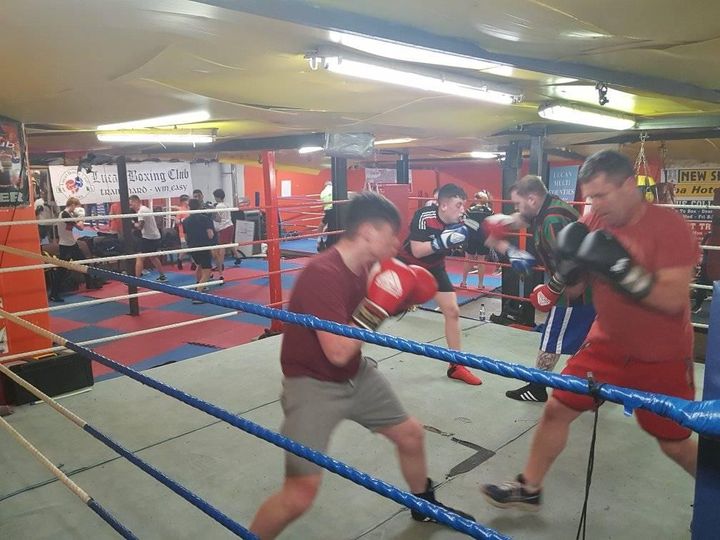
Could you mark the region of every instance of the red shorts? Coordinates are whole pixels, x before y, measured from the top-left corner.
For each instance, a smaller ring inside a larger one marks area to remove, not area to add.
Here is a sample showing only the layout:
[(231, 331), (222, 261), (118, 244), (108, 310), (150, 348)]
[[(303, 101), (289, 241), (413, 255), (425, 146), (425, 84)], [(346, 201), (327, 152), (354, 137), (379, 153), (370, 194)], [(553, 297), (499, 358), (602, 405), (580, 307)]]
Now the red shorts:
[(228, 244), (234, 242), (234, 227), (227, 227), (217, 232), (218, 238), (218, 244)]
[[(592, 372), (594, 379), (599, 382), (692, 400), (695, 395), (693, 376), (693, 364), (691, 359), (653, 363), (634, 360), (608, 344), (586, 342), (574, 356), (570, 358), (562, 374), (575, 376), (581, 378), (587, 378), (588, 372)], [(635, 412), (637, 420), (643, 430), (659, 439), (668, 440), (682, 440), (691, 436), (691, 431), (669, 419), (638, 408)], [(566, 406), (578, 411), (586, 411), (594, 408), (594, 400), (591, 396), (555, 389), (552, 395)]]

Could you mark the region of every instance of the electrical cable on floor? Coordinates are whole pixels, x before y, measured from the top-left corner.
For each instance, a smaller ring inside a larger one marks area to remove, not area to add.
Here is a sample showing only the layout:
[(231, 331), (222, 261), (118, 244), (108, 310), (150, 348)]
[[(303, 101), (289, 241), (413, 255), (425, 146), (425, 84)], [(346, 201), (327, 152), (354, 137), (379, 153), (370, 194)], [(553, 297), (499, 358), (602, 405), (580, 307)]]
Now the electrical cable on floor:
[(582, 540), (586, 539), (588, 501), (594, 466), (595, 449), (596, 443), (599, 408), (603, 401), (599, 396), (599, 390), (604, 384), (597, 384), (593, 378), (592, 373), (588, 373), (588, 382), (590, 390), (590, 395), (594, 398), (595, 404), (594, 411), (593, 428), (587, 466), (585, 491), (583, 505), (579, 524), (576, 536), (576, 540), (580, 540), (582, 533)]

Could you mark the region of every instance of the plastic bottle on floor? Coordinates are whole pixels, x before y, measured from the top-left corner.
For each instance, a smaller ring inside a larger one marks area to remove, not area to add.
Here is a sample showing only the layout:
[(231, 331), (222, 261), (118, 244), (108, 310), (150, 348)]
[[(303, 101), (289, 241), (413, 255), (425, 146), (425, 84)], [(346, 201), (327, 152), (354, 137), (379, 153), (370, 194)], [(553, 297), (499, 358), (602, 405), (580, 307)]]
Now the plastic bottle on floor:
[(479, 321), (484, 322), (486, 321), (486, 313), (484, 304), (481, 304), (479, 314)]

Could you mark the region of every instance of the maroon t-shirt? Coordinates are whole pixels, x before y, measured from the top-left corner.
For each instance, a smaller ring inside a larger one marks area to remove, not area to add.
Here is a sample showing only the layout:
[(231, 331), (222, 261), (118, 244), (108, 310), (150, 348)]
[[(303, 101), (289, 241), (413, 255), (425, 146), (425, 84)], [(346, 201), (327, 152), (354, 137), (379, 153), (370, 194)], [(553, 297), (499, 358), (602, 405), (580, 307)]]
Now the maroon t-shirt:
[[(344, 263), (337, 249), (331, 248), (314, 257), (299, 276), (292, 291), (289, 306), (291, 312), (313, 315), (323, 319), (347, 325), (355, 309), (366, 295), (368, 274), (366, 270), (360, 275), (354, 274)], [(281, 363), (283, 374), (287, 377), (300, 377), (305, 376), (324, 381), (343, 382), (353, 378), (357, 373), (361, 356), (360, 352), (344, 366), (340, 367), (333, 364), (326, 357), (322, 349), (315, 330), (297, 325), (287, 324), (284, 329), (281, 350)]]

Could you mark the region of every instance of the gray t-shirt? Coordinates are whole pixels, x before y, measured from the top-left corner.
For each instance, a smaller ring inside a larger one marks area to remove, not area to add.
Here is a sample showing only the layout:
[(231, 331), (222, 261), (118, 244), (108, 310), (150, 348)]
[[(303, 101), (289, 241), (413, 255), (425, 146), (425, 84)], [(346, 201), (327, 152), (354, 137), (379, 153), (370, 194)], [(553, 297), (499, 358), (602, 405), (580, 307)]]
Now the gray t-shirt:
[(156, 222), (155, 216), (151, 215), (142, 215), (151, 213), (151, 209), (143, 205), (138, 210), (138, 221), (143, 223), (141, 231), (142, 237), (146, 239), (156, 240), (162, 237)]

